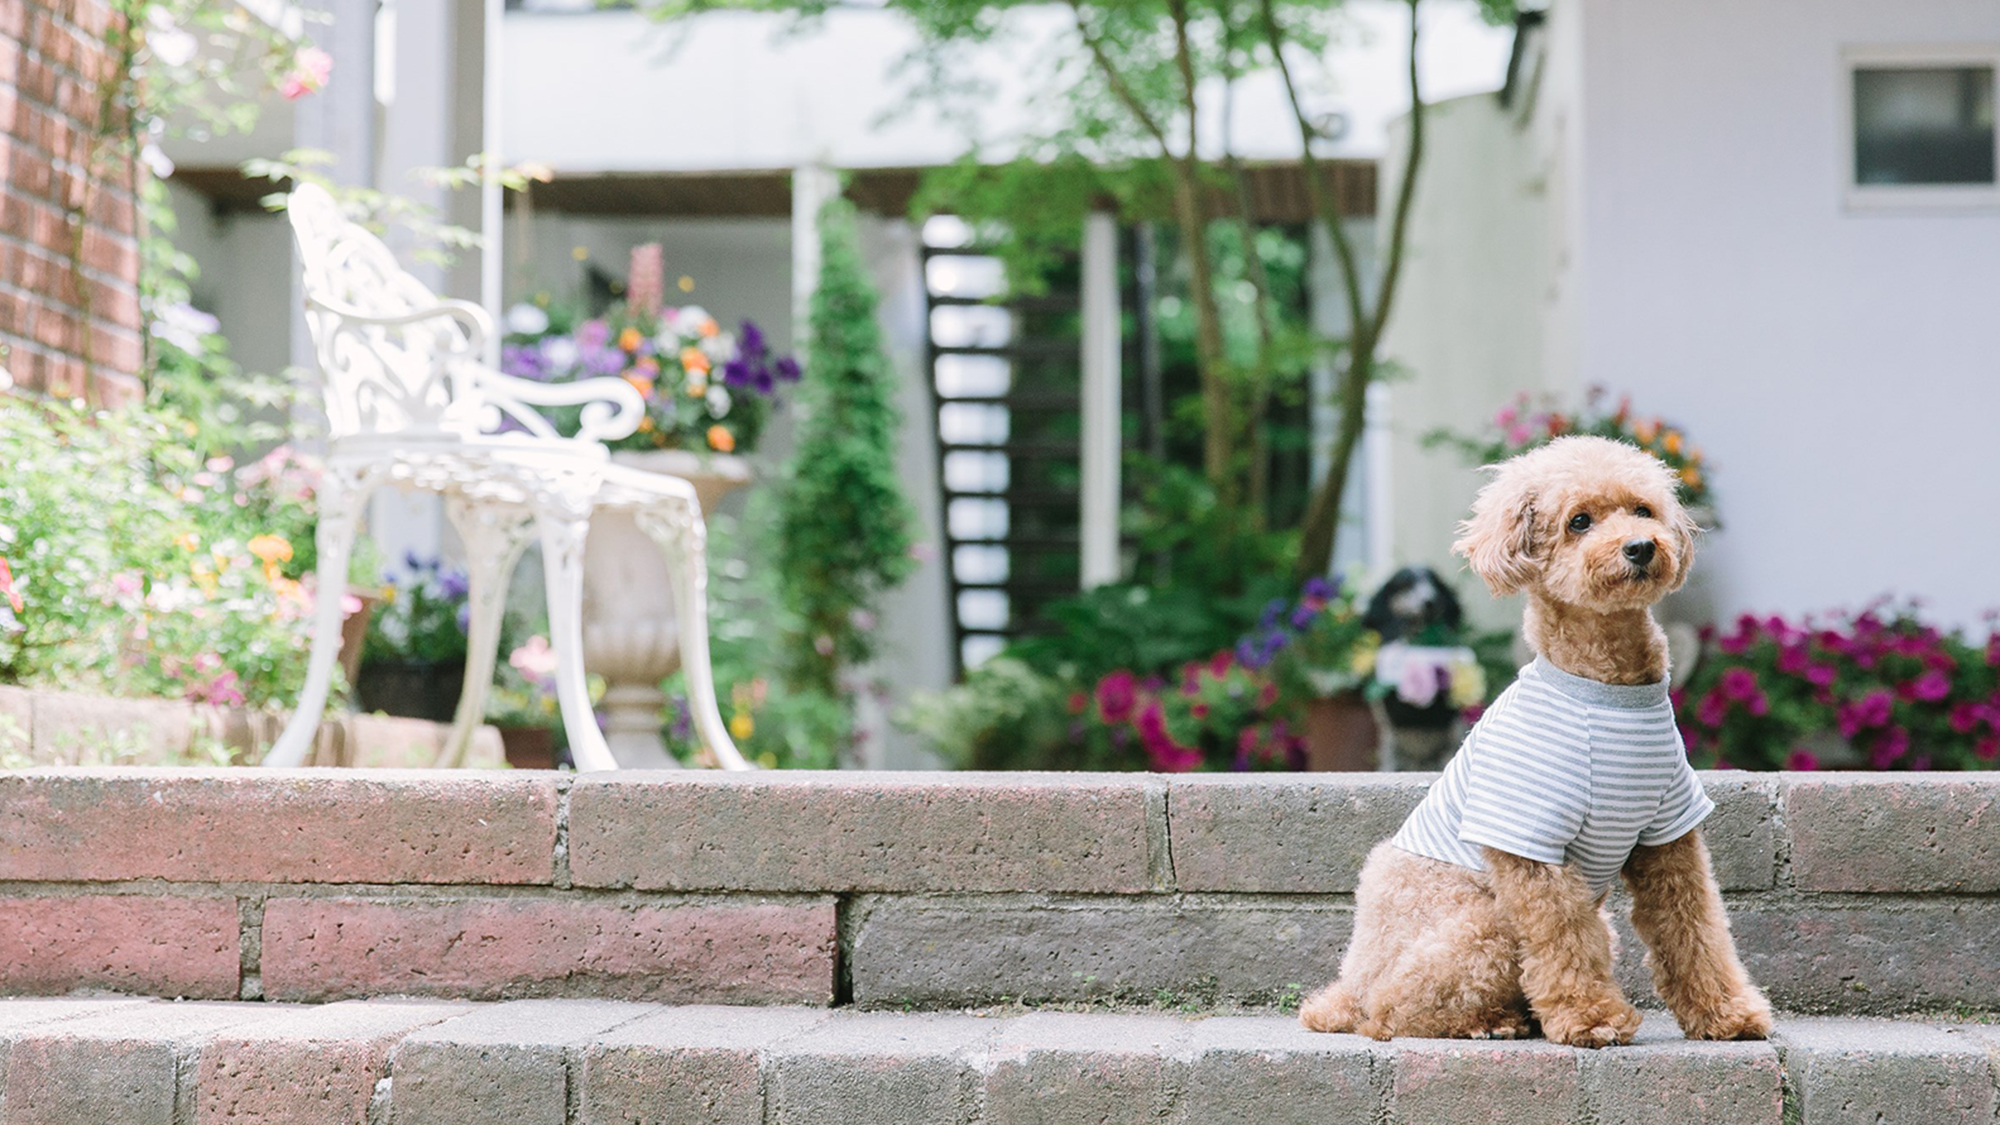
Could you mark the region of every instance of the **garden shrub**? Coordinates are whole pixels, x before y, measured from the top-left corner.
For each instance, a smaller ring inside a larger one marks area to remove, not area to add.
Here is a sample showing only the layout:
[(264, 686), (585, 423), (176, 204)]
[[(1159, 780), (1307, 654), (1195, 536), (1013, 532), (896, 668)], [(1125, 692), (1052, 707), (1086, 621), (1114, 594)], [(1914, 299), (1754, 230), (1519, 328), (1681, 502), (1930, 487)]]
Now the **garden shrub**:
[(0, 398), (0, 547), (22, 603), (15, 624), (0, 633), (0, 683), (55, 686), (129, 696), (166, 696), (234, 706), (284, 700), (303, 680), (310, 587), (287, 570), (300, 561), (292, 539), (312, 525), (306, 497), (285, 492), (295, 478), (235, 466), (226, 456), (200, 460), (193, 443), (197, 427), (173, 413), (139, 409), (90, 413), (56, 401)]

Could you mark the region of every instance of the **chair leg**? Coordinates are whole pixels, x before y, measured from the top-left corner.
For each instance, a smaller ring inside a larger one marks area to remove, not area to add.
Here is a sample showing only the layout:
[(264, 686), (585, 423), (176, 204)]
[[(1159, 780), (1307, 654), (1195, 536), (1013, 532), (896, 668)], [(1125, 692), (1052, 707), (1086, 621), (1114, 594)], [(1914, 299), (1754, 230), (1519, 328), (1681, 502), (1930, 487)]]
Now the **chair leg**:
[(312, 639), (306, 681), (285, 729), (260, 764), (271, 767), (286, 768), (301, 766), (310, 755), (322, 721), (341, 642), (342, 596), (346, 586), (349, 561), (362, 512), (375, 478), (372, 471), (329, 468), (319, 488), (319, 522), (316, 534), (317, 578)]
[(558, 699), (573, 759), (579, 771), (610, 770), (619, 768), (595, 720), (590, 703), (583, 665), (581, 615), (584, 545), (588, 530), (588, 518), (545, 510), (536, 515), (542, 545), (550, 626), (550, 639), (557, 658), (556, 683)]
[(530, 538), (531, 515), (516, 507), (479, 502), (457, 494), (447, 499), (446, 512), (466, 547), (469, 575), (469, 622), (464, 685), (451, 730), (434, 764), (445, 769), (462, 765), (472, 737), (482, 720), (495, 669), (503, 615), (511, 575)]
[(666, 511), (651, 509), (639, 513), (635, 522), (664, 550), (673, 577), (675, 608), (678, 618), (680, 658), (688, 689), (689, 703), (698, 732), (720, 765), (727, 770), (753, 769), (737, 748), (720, 713), (708, 643), (706, 593), (707, 587), (705, 522), (695, 501), (689, 498)]

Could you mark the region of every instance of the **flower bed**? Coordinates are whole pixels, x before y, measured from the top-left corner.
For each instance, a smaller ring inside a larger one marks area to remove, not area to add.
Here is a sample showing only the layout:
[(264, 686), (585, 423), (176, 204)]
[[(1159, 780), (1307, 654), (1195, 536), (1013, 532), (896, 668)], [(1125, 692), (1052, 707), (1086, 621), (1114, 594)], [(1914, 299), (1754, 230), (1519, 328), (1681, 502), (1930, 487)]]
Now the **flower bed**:
[(1991, 615), (1985, 637), (1921, 622), (1913, 606), (1878, 602), (1859, 611), (1793, 620), (1778, 616), (1743, 615), (1729, 631), (1704, 630), (1704, 658), (1674, 698), (1689, 751), (1697, 763), (1725, 768), (1777, 769), (1866, 768), (1881, 770), (1986, 769), (2000, 761), (2000, 631)]

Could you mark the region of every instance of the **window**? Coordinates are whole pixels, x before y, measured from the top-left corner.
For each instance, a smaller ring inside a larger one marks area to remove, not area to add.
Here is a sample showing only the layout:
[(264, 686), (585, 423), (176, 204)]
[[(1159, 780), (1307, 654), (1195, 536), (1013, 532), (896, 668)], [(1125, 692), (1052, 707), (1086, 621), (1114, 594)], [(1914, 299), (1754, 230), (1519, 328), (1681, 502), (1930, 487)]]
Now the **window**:
[(1996, 151), (2000, 151), (2000, 125), (1996, 125), (1996, 72), (2000, 72), (2000, 48), (1938, 47), (1854, 50), (1848, 52), (1848, 202), (1860, 206), (1944, 204), (2000, 205), (2000, 177), (1996, 177)]

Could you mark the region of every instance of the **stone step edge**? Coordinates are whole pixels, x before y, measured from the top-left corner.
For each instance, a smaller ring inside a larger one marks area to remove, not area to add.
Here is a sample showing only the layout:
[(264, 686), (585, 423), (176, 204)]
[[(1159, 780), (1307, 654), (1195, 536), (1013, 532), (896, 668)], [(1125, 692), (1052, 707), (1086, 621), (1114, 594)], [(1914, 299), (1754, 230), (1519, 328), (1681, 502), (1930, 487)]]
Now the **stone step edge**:
[(2000, 1026), (1864, 1018), (1784, 1017), (1772, 1043), (1689, 1043), (1665, 1013), (1650, 1013), (1636, 1045), (1593, 1052), (1534, 1041), (1397, 1040), (1306, 1033), (1291, 1017), (1033, 1011), (940, 1013), (664, 1005), (594, 1000), (529, 1000), (494, 1003), (370, 1000), (311, 1006), (94, 997), (0, 1000), (0, 1121), (221, 1121), (243, 1113), (271, 1122), (346, 1119), (452, 1123), (499, 1104), (522, 1109), (519, 1121), (675, 1120), (760, 1122), (973, 1119), (1002, 1124), (1060, 1106), (1065, 1119), (1200, 1121), (1457, 1120), (1801, 1122), (1869, 1121), (1879, 1105), (1889, 1120), (1993, 1122), (2000, 1102)]

